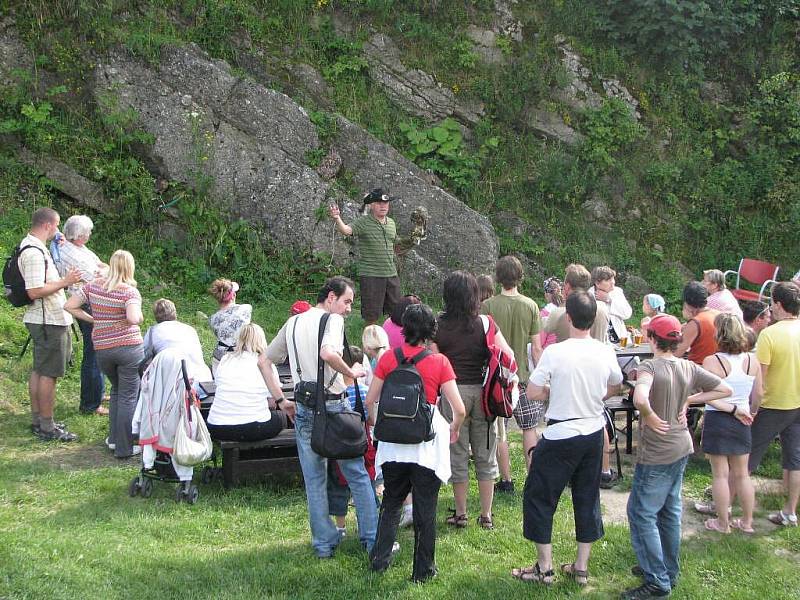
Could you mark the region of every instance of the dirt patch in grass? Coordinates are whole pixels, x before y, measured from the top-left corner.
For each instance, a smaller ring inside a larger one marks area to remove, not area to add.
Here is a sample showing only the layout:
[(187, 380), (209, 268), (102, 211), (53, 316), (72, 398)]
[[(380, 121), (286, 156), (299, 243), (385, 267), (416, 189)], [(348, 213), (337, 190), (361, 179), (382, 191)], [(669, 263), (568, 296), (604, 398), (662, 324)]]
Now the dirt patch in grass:
[(36, 463), (47, 468), (72, 471), (79, 470), (89, 470), (97, 468), (113, 467), (141, 461), (139, 456), (124, 460), (119, 460), (114, 457), (112, 452), (103, 444), (81, 445), (66, 444), (34, 450), (27, 449), (18, 453), (18, 459), (30, 463)]

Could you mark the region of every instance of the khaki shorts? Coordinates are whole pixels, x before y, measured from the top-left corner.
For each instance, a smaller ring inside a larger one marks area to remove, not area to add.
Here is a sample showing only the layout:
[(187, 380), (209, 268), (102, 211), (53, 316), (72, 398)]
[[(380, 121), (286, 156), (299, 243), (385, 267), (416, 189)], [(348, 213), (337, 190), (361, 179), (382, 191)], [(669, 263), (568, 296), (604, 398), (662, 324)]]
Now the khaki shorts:
[(389, 315), (396, 304), (401, 298), (399, 277), (376, 277), (360, 276), (361, 316), (366, 321), (377, 322), (382, 315)]
[[(466, 417), (461, 427), (458, 441), (450, 446), (451, 474), (450, 483), (463, 483), (469, 481), (469, 464), (471, 447), (477, 481), (484, 481), (494, 480), (499, 474), (496, 455), (496, 431), (495, 422), (489, 421), (484, 414), (481, 405), (481, 384), (457, 386), (464, 403), (466, 412)], [(452, 421), (452, 410), (447, 400), (443, 398), (440, 409), (443, 415), (448, 421)]]
[(24, 323), (29, 332), (33, 343), (33, 371), (42, 376), (54, 378), (63, 377), (66, 371), (66, 367), (72, 352), (72, 347), (69, 327), (56, 325)]

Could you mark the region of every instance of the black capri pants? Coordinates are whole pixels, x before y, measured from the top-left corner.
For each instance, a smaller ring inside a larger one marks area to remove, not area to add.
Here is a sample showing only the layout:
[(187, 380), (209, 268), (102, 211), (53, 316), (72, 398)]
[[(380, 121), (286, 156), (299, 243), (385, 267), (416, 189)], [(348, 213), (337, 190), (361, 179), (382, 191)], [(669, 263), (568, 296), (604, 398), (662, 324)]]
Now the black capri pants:
[(535, 447), (532, 463), (525, 485), (523, 499), (523, 533), (525, 538), (540, 544), (551, 544), (553, 517), (565, 487), (570, 481), (575, 521), (576, 541), (583, 543), (591, 543), (601, 538), (604, 533), (601, 516), (599, 491), (603, 449), (603, 428), (590, 434), (559, 440), (550, 440), (543, 437)]

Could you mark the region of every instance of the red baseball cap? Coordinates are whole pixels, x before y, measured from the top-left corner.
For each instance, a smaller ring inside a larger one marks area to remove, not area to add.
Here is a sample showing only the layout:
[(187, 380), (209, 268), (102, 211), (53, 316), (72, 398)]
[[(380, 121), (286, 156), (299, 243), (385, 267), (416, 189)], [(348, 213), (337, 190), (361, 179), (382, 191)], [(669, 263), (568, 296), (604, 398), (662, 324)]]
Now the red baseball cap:
[(298, 315), (307, 311), (311, 308), (310, 303), (304, 300), (297, 300), (290, 308), (290, 315)]
[(680, 321), (674, 316), (667, 314), (656, 314), (647, 325), (648, 331), (651, 331), (658, 337), (665, 340), (673, 340), (681, 338), (682, 328)]

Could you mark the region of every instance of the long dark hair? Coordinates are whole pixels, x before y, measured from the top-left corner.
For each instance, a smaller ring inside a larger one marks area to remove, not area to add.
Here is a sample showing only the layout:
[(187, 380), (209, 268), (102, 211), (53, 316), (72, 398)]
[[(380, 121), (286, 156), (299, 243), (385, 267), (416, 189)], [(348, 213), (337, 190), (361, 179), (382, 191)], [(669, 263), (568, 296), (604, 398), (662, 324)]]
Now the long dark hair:
[(479, 312), (480, 306), (480, 295), (478, 283), (474, 275), (465, 271), (454, 271), (445, 280), (443, 286), (443, 296), (444, 308), (440, 318), (452, 322), (459, 322), (470, 327)]

